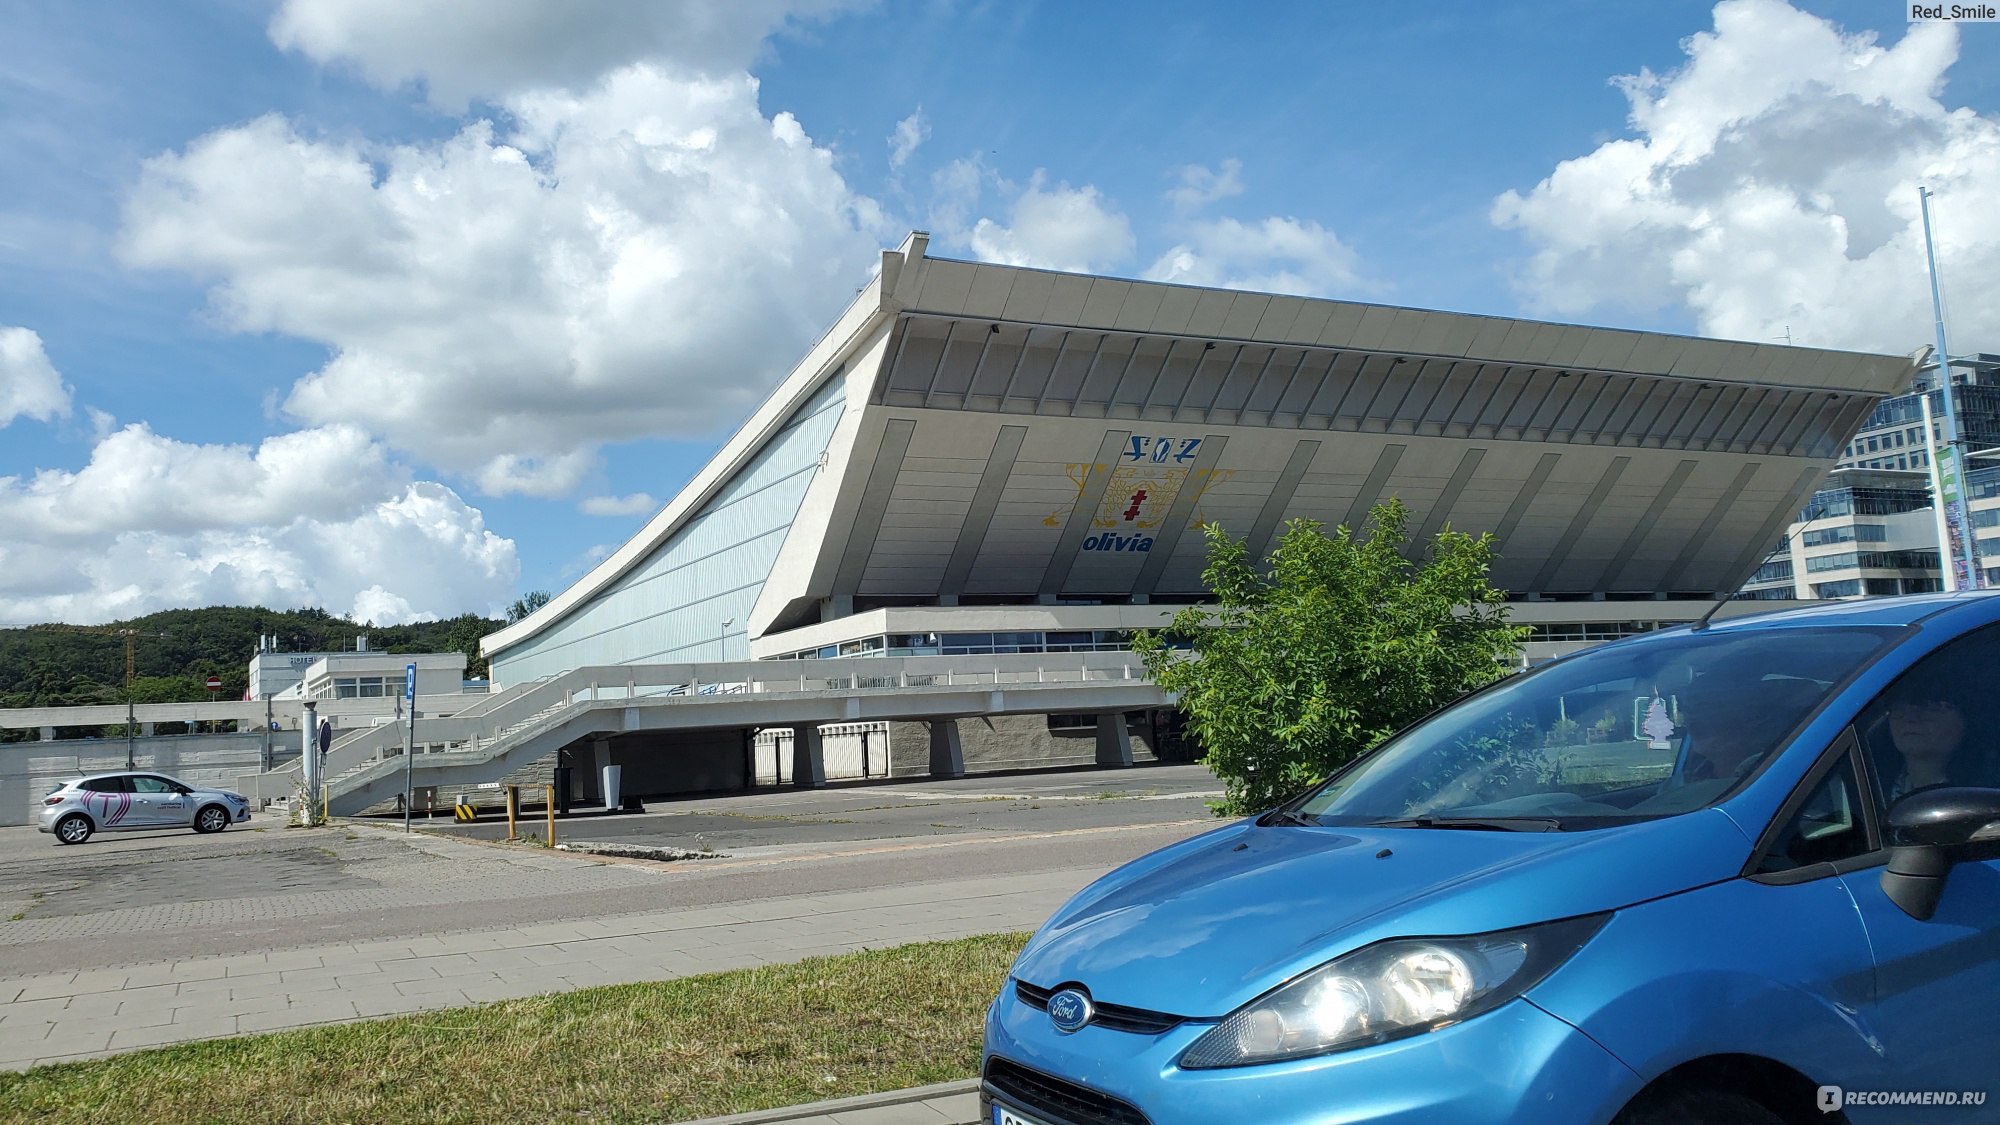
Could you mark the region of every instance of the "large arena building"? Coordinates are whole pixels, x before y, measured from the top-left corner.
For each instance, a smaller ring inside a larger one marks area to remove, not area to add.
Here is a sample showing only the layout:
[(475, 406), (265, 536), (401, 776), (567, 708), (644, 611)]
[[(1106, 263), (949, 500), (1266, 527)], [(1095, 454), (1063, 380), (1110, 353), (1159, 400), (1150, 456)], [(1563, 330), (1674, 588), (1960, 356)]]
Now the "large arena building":
[(1744, 583), (1882, 395), (1909, 383), (1913, 360), (1155, 283), (931, 258), (915, 233), (733, 438), (637, 536), (537, 613), (487, 640), (497, 684), (519, 683), (590, 665), (805, 656), (995, 652), (1089, 644), (1160, 617), (1157, 607), (1202, 597), (1203, 525), (1217, 523), (1261, 552), (1292, 517), (1355, 526), (1378, 500), (1401, 499), (1420, 540), (1442, 527), (1495, 534), (1502, 554), (1492, 576), (1529, 625), (1584, 628), (1691, 618)]
[[(929, 257), (920, 232), (889, 253), (854, 302), (705, 467), (629, 542), (533, 615), (486, 640), (497, 690), (618, 666), (715, 664), (710, 679), (745, 678), (731, 663), (857, 657), (920, 658), (886, 678), (821, 681), (905, 683), (928, 656), (950, 663), (1122, 652), (1132, 629), (1159, 625), (1174, 607), (1203, 598), (1204, 526), (1218, 524), (1262, 554), (1292, 517), (1356, 527), (1379, 500), (1400, 499), (1419, 542), (1445, 526), (1497, 537), (1493, 582), (1510, 593), (1516, 620), (1534, 628), (1529, 660), (1699, 616), (1750, 577), (1881, 398), (1909, 384), (1914, 358), (1705, 339), (1091, 276)], [(1089, 725), (1090, 715), (985, 717), (963, 760), (996, 768), (1062, 758), (1061, 734)], [(789, 756), (774, 742), (804, 728), (749, 730), (736, 783), (783, 781)], [(929, 737), (938, 770), (937, 731), (883, 722), (878, 733), (900, 748)], [(921, 771), (924, 755), (899, 750), (895, 760)], [(1160, 749), (1141, 728), (1136, 753)]]
[[(1443, 527), (1494, 534), (1501, 554), (1491, 576), (1532, 633), (1527, 660), (1697, 617), (1745, 584), (1883, 397), (1909, 385), (1915, 360), (1089, 276), (927, 257), (925, 236), (913, 233), (728, 442), (635, 537), (534, 614), (486, 639), (494, 690), (480, 697), (420, 698), (414, 722), (340, 729), (321, 763), (336, 813), (395, 807), (409, 785), (418, 805), (499, 799), (501, 783), (551, 784), (581, 800), (697, 792), (824, 780), (1184, 756), (1168, 701), (1129, 656), (1129, 634), (1203, 598), (1204, 526), (1218, 525), (1262, 555), (1292, 517), (1357, 526), (1379, 500), (1400, 499), (1419, 542)], [(284, 797), (301, 784), (298, 760), (238, 780), (245, 792)], [(62, 724), (38, 712), (21, 725)]]

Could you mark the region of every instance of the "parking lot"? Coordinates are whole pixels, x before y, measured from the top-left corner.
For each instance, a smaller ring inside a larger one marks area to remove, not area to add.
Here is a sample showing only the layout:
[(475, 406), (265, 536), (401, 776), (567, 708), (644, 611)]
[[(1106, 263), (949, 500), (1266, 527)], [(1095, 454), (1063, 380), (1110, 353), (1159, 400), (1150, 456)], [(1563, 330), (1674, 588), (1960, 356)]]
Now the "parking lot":
[(437, 822), (407, 836), (391, 821), (296, 830), (272, 815), (207, 837), (182, 830), (106, 834), (67, 848), (31, 828), (0, 828), (0, 1069), (145, 1046), (724, 969), (866, 947), (1033, 927), (1069, 894), (1111, 866), (1215, 825), (1203, 804), (1218, 786), (1200, 767), (1172, 766), (754, 794), (661, 804), (646, 814), (582, 815), (558, 821), (561, 840), (714, 849), (699, 861), (622, 861), (495, 840), (505, 825)]
[[(291, 829), (274, 814), (208, 837), (183, 830), (101, 833), (82, 846), (65, 847), (31, 828), (0, 828), (0, 956), (11, 975), (215, 953), (273, 950), (326, 941), (374, 939), (845, 889), (1100, 866), (1112, 857), (1135, 855), (1206, 826), (1217, 782), (1200, 766), (1177, 765), (761, 793), (655, 804), (645, 814), (582, 813), (557, 821), (559, 841), (654, 846), (714, 854), (701, 862), (660, 866), (598, 863), (536, 847), (502, 845), (504, 819), (459, 826), (447, 818), (421, 821), (408, 839), (388, 820), (313, 830)], [(542, 839), (545, 822), (538, 815), (523, 823), (523, 834)]]
[[(645, 813), (606, 814), (591, 808), (558, 823), (558, 838), (680, 849), (762, 854), (766, 849), (932, 837), (1050, 833), (1181, 821), (1206, 815), (1206, 802), (1220, 796), (1220, 785), (1203, 766), (1175, 764), (1119, 770), (1093, 770), (867, 784), (815, 790), (777, 790), (713, 798), (652, 802)], [(505, 817), (486, 812), (480, 822), (463, 826), (443, 818), (425, 822), (440, 832), (490, 840), (506, 838)], [(520, 827), (525, 836), (544, 832), (539, 810), (525, 816)]]

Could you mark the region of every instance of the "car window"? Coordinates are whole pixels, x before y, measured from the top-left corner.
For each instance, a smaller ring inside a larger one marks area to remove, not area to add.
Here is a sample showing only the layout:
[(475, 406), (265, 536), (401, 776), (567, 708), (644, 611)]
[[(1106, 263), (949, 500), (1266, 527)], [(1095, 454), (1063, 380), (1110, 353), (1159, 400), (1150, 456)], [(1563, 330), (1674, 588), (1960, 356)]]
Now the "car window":
[(1860, 856), (1870, 852), (1862, 810), (1864, 798), (1852, 753), (1843, 754), (1837, 765), (1813, 790), (1767, 848), (1757, 870), (1762, 873), (1778, 872)]
[(178, 789), (161, 778), (146, 776), (138, 776), (130, 779), (132, 783), (132, 791), (136, 793), (149, 794), (160, 794), (177, 793)]
[(113, 793), (130, 791), (127, 784), (127, 779), (123, 777), (102, 777), (89, 779), (83, 782), (81, 788), (90, 792), (98, 792)]
[(1993, 697), (1992, 670), (2000, 665), (2000, 627), (1989, 627), (1945, 645), (1910, 668), (1862, 712), (1856, 727), (1873, 768), (1878, 794), (1885, 806), (1916, 790), (1944, 785), (1993, 787), (2000, 784), (2000, 767), (1994, 737), (2000, 712)]
[(1583, 829), (1683, 813), (1718, 803), (1754, 774), (1820, 702), (1890, 639), (1887, 631), (1852, 628), (1798, 628), (1686, 633), (1588, 651), (1514, 678), (1430, 717), (1339, 775), (1300, 805), (1299, 812), (1329, 825), (1461, 820), (1549, 822), (1559, 829)]

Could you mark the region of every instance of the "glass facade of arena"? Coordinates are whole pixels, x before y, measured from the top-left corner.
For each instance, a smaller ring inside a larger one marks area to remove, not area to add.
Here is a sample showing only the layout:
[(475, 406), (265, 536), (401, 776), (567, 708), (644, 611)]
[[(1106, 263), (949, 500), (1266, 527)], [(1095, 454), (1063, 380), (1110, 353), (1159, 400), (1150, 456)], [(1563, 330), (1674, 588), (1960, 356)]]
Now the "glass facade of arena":
[(495, 661), (496, 681), (520, 684), (585, 666), (748, 659), (747, 620), (821, 461), (844, 407), (844, 382), (836, 376), (799, 410), (747, 465), (642, 563), (547, 630), (500, 654)]

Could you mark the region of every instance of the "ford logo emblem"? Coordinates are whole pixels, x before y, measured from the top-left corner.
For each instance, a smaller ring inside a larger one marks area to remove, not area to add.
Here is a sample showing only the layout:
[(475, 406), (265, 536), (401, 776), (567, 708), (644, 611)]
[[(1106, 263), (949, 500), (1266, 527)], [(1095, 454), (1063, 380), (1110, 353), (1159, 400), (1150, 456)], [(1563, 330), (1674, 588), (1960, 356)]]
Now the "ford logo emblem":
[(1074, 1033), (1088, 1024), (1094, 1015), (1094, 1006), (1087, 993), (1078, 988), (1064, 988), (1051, 995), (1047, 1008), (1052, 1025), (1061, 1033)]

